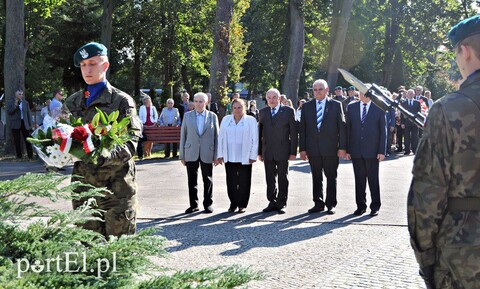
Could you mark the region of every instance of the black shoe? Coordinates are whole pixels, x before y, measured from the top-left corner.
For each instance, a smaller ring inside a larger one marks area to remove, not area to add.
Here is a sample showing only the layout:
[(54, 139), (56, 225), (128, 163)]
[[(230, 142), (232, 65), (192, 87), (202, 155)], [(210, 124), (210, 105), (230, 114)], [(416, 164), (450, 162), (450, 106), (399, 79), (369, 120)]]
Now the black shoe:
[(372, 216), (377, 216), (379, 212), (378, 210), (371, 210), (370, 215), (370, 216), (374, 217)]
[(332, 215), (336, 213), (336, 208), (334, 207), (330, 207), (332, 208), (328, 208), (327, 213), (328, 214)]
[(324, 211), (324, 207), (322, 206), (316, 206), (312, 207), (312, 208), (308, 210), (308, 213), (315, 213)]
[(282, 207), (281, 209), (277, 209), (277, 213), (280, 214), (285, 214), (286, 213), (283, 209)]
[(231, 212), (232, 213), (236, 210), (237, 206), (233, 205), (230, 205), (229, 210), (228, 208), (228, 212)]
[(246, 209), (247, 208), (239, 207), (238, 212), (239, 213), (245, 213)]
[(209, 206), (205, 208), (204, 212), (207, 213), (213, 213), (213, 207), (211, 206)]
[(410, 151), (406, 152), (403, 154), (408, 156), (409, 154), (410, 156)]
[(403, 151), (403, 149), (398, 149), (394, 151), (397, 153), (399, 153)]
[(263, 208), (263, 212), (271, 212), (277, 210), (277, 208), (275, 204), (274, 203), (270, 203), (264, 210)]
[(355, 210), (353, 214), (357, 216), (359, 216), (363, 215), (366, 211), (366, 209), (359, 209)]
[(186, 209), (185, 213), (187, 214), (199, 211), (199, 208), (197, 207), (188, 207), (190, 208)]

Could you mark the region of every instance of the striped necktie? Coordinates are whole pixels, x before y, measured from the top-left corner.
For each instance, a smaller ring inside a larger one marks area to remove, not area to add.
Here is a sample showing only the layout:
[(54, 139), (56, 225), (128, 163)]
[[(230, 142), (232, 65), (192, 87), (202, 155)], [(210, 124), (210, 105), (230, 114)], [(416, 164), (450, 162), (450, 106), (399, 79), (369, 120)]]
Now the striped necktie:
[(323, 106), (321, 101), (318, 101), (317, 114), (317, 127), (318, 131), (320, 129), (323, 117)]
[(365, 103), (364, 102), (363, 107), (361, 121), (362, 125), (365, 121), (365, 120), (367, 113), (367, 109), (366, 111), (367, 104)]
[(276, 108), (275, 107), (271, 109), (271, 116), (274, 117), (275, 116), (275, 112)]

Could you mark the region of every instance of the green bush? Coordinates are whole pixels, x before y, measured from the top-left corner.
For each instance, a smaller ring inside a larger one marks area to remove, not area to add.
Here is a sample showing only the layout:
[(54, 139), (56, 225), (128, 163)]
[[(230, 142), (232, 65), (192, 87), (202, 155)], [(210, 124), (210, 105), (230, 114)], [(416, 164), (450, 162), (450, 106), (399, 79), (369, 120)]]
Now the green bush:
[(163, 248), (165, 239), (158, 236), (153, 228), (146, 229), (133, 236), (112, 237), (108, 240), (98, 233), (76, 226), (96, 217), (102, 212), (95, 209), (93, 197), (82, 207), (66, 213), (48, 209), (33, 202), (27, 202), (27, 197), (37, 197), (48, 198), (53, 201), (77, 198), (100, 196), (108, 192), (104, 189), (90, 187), (90, 190), (80, 195), (72, 193), (75, 188), (83, 184), (77, 183), (62, 185), (68, 177), (56, 174), (27, 174), (14, 180), (0, 182), (0, 288), (167, 288), (232, 288), (262, 277), (246, 268), (238, 267), (217, 268), (198, 271), (186, 271), (152, 277), (149, 272), (163, 272), (164, 269), (154, 264), (149, 258), (151, 256), (164, 257), (166, 253)]

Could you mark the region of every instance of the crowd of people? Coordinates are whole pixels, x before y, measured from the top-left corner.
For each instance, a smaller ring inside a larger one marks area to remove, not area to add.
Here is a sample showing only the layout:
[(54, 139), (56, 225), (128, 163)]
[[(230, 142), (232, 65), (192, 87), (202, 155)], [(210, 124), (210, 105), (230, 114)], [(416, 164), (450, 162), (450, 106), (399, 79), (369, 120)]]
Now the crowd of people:
[[(119, 111), (120, 119), (128, 117), (130, 140), (124, 144), (118, 145), (95, 163), (84, 161), (75, 162), (71, 180), (110, 189), (112, 193), (96, 199), (95, 205), (104, 213), (100, 216), (81, 225), (108, 237), (135, 233), (137, 212), (137, 184), (133, 159), (138, 143), (145, 145), (145, 154), (150, 154), (151, 147), (141, 134), (142, 125), (181, 126), (180, 147), (172, 146), (174, 157), (178, 149), (180, 162), (187, 168), (189, 199), (189, 206), (184, 213), (199, 212), (198, 185), (198, 169), (201, 169), (204, 188), (203, 205), (205, 213), (213, 213), (213, 165), (225, 165), (227, 180), (227, 191), (230, 202), (228, 212), (245, 213), (250, 196), (252, 165), (258, 160), (264, 163), (268, 205), (262, 211), (284, 213), (287, 205), (289, 184), (288, 171), (289, 161), (296, 159), (298, 152), (301, 159), (309, 162), (312, 178), (312, 193), (314, 205), (307, 213), (326, 212), (335, 215), (339, 159), (351, 160), (354, 168), (356, 209), (353, 214), (359, 216), (367, 212), (366, 185), (368, 181), (371, 196), (370, 216), (377, 216), (380, 210), (379, 163), (391, 154), (394, 146), (397, 153), (415, 154), (412, 182), (408, 198), (408, 220), (411, 243), (420, 266), (420, 272), (428, 288), (478, 288), (480, 269), (478, 265), (478, 213), (480, 209), (478, 147), (479, 135), (477, 131), (480, 113), (480, 14), (456, 24), (448, 34), (463, 81), (459, 91), (450, 94), (433, 103), (430, 92), (419, 85), (410, 89), (400, 86), (396, 93), (384, 92), (399, 104), (400, 109), (391, 108), (386, 112), (376, 106), (368, 96), (352, 86), (345, 90), (338, 85), (331, 96), (326, 80), (318, 79), (312, 84), (313, 98), (308, 95), (299, 101), (295, 110), (291, 101), (276, 88), (269, 89), (265, 96), (267, 106), (258, 110), (255, 101), (246, 102), (237, 94), (233, 95), (225, 117), (219, 122), (218, 107), (205, 92), (196, 93), (191, 103), (187, 92), (182, 93), (182, 102), (176, 109), (173, 99), (168, 99), (159, 116), (150, 98), (145, 96), (138, 114), (133, 98), (111, 85), (105, 78), (109, 65), (107, 49), (103, 44), (92, 42), (81, 46), (74, 55), (74, 65), (80, 68), (86, 87), (72, 95), (62, 104), (63, 91), (57, 90), (43, 112), (43, 125), (47, 126), (62, 114), (71, 114), (89, 123), (99, 108), (106, 112)], [(28, 157), (33, 158), (32, 146), (24, 140), (29, 137), (33, 126), (29, 103), (25, 100), (23, 90), (18, 89), (7, 107), (17, 158), (22, 158), (22, 138), (25, 143)], [(428, 115), (427, 122), (421, 128), (399, 111)], [(72, 208), (80, 208), (87, 199), (74, 199)], [(326, 178), (326, 188), (324, 196), (323, 174)], [(88, 188), (78, 187), (78, 194)]]

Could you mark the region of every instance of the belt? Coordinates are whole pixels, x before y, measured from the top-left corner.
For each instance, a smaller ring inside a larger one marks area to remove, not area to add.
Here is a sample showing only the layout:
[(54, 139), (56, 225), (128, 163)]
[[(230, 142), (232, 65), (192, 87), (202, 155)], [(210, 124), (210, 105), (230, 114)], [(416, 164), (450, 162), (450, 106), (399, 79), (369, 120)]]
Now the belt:
[(478, 197), (474, 197), (456, 198), (450, 197), (452, 198), (448, 198), (447, 211), (452, 212), (456, 212), (475, 211), (480, 211), (480, 198)]

